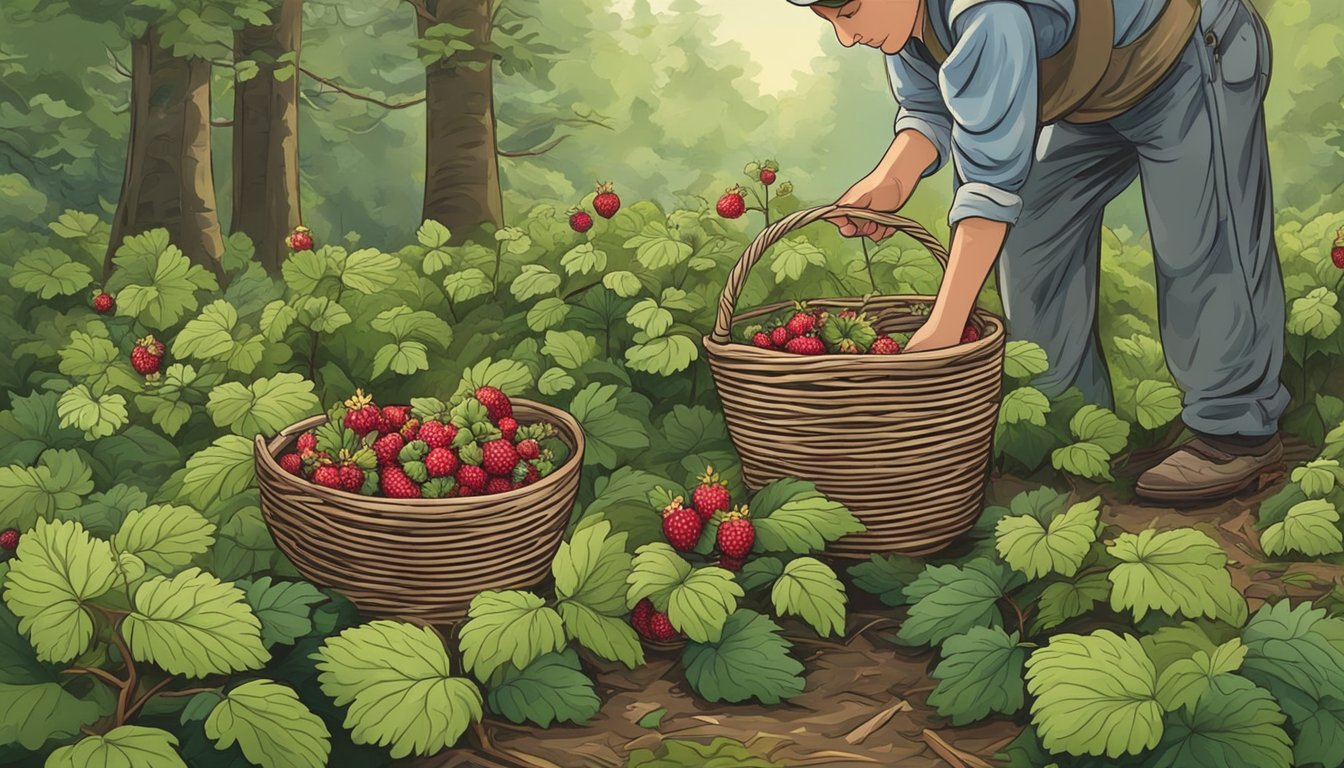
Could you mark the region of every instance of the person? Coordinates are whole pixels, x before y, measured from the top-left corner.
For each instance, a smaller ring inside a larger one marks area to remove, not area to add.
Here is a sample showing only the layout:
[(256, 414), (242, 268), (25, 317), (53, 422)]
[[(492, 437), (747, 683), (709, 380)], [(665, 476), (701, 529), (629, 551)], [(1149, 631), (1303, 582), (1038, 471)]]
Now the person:
[[(1160, 330), (1168, 366), (1184, 393), (1182, 420), (1196, 436), (1138, 479), (1137, 493), (1152, 500), (1180, 505), (1231, 496), (1281, 475), (1283, 448), (1276, 433), (1289, 397), (1279, 378), (1284, 348), (1284, 288), (1276, 250), (1263, 103), (1270, 76), (1271, 47), (1266, 25), (1244, 0), (817, 0), (788, 0), (831, 23), (842, 46), (866, 45), (883, 51), (898, 108), (891, 145), (875, 168), (836, 201), (840, 205), (884, 211), (900, 210), (923, 179), (951, 162), (955, 171), (950, 262), (928, 321), (909, 340), (911, 353), (957, 345), (974, 302), (994, 264), (1010, 335), (1038, 343), (1052, 364), (1038, 383), (1048, 396), (1077, 387), (1089, 402), (1113, 408), (1112, 385), (1099, 343), (1097, 304), (1102, 219), (1106, 205), (1140, 177), (1156, 266)], [(892, 230), (842, 215), (833, 220), (843, 235), (881, 240)]]

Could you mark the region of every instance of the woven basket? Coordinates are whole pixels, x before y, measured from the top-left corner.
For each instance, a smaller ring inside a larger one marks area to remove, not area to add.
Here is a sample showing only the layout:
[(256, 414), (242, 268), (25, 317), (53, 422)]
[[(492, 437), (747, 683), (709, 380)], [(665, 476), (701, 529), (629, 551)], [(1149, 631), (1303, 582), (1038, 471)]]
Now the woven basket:
[[(971, 318), (982, 339), (947, 349), (887, 356), (857, 355), (801, 356), (730, 341), (732, 325), (791, 306), (786, 302), (735, 315), (738, 298), (753, 267), (768, 249), (787, 234), (838, 213), (891, 226), (926, 246), (945, 269), (948, 254), (936, 238), (914, 221), (896, 215), (827, 206), (793, 213), (764, 230), (740, 257), (722, 293), (715, 326), (704, 344), (732, 440), (741, 456), (745, 483), (755, 490), (778, 478), (794, 477), (814, 482), (825, 495), (848, 506), (868, 529), (830, 545), (829, 554), (860, 559), (872, 553), (928, 554), (941, 550), (970, 529), (982, 511), (1000, 402), (1005, 336), (1002, 319), (978, 309)], [(865, 298), (819, 299), (809, 304), (830, 309), (863, 309), (876, 318), (880, 333), (912, 332), (924, 322), (915, 309), (930, 307), (932, 296), (878, 296)]]
[(306, 580), (340, 591), (368, 615), (443, 623), (462, 619), (472, 598), (481, 591), (531, 587), (547, 578), (577, 495), (584, 448), (582, 429), (570, 414), (535, 402), (513, 400), (514, 415), (521, 423), (546, 422), (556, 427), (558, 436), (570, 449), (570, 456), (551, 474), (532, 485), (501, 494), (451, 499), (393, 499), (364, 496), (318, 486), (282, 470), (275, 460), (298, 435), (325, 422), (326, 416), (314, 417), (286, 428), (273, 440), (256, 437), (255, 454), (262, 513), (276, 543)]

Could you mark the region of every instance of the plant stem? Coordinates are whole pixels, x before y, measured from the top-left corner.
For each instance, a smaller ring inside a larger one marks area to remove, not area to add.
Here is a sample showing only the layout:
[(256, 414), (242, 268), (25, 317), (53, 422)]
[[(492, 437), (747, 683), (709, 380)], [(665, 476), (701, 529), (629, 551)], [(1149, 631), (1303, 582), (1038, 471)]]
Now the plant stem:
[(501, 267), (502, 257), (502, 248), (501, 241), (497, 241), (495, 253), (494, 268), (491, 282), (492, 284), (492, 298), (498, 295), (498, 279)]
[(93, 676), (103, 681), (111, 686), (119, 689), (124, 685), (124, 681), (103, 670), (94, 668), (72, 667), (62, 671), (69, 674), (81, 674)]
[(317, 331), (310, 329), (310, 345), (308, 357), (308, 379), (316, 384), (316, 359), (318, 348), (318, 341), (319, 335)]
[(130, 700), (139, 683), (138, 672), (128, 647), (120, 633), (120, 620), (112, 625), (112, 640), (122, 656), (127, 669), (127, 679), (120, 692), (118, 700), (114, 723), (114, 728), (124, 725), (129, 715)]
[(764, 202), (763, 207), (764, 209), (765, 223), (767, 227), (771, 225), (769, 186), (764, 184)]
[(207, 687), (199, 687), (197, 688), (191, 688), (175, 691), (164, 691), (157, 694), (163, 698), (173, 698), (198, 695), (197, 694), (210, 692), (219, 693), (219, 689)]
[(127, 718), (133, 717), (155, 694), (159, 693), (162, 689), (175, 680), (174, 676), (170, 675), (162, 681), (151, 688), (134, 702), (130, 707), (127, 713)]
[(861, 244), (864, 255), (866, 267), (873, 293), (877, 293), (877, 289), (874, 271), (868, 243), (867, 239), (861, 239)]
[(576, 297), (597, 286), (602, 284), (602, 280), (597, 280), (573, 290), (563, 296), (561, 301), (567, 302)]
[(1019, 640), (1023, 639), (1027, 636), (1027, 632), (1025, 624), (1026, 617), (1022, 610), (1010, 594), (1003, 594), (1002, 599), (1006, 600), (1013, 610), (1016, 616), (1019, 630)]
[(1304, 404), (1307, 400), (1308, 394), (1308, 372), (1307, 363), (1309, 352), (1309, 340), (1307, 336), (1303, 334), (1302, 340), (1303, 353), (1301, 365), (1302, 369), (1302, 397)]

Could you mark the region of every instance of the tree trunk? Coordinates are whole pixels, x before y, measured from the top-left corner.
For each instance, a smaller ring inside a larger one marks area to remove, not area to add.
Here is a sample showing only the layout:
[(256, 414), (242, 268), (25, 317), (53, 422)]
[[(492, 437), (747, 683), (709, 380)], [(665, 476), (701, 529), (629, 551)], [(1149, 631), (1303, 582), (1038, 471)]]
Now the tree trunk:
[(161, 45), (159, 31), (153, 26), (132, 43), (132, 69), (131, 120), (126, 166), (105, 264), (105, 273), (111, 274), (113, 255), (125, 238), (156, 228), (167, 228), (172, 241), (194, 262), (219, 275), (223, 246), (214, 192), (210, 138), (210, 62), (204, 59), (176, 57)]
[[(302, 23), (302, 0), (281, 0), (272, 16), (274, 23), (266, 26), (247, 26), (236, 34), (236, 58), (256, 60), (259, 70), (253, 78), (236, 85), (234, 106), (232, 231), (245, 233), (254, 244), (256, 256), (270, 273), (277, 275), (288, 252), (284, 238), (302, 222), (299, 187), (298, 127), (299, 63)], [(276, 71), (288, 67), (292, 72), (283, 80), (277, 79)], [(293, 54), (293, 61), (279, 61), (286, 54)]]
[[(426, 67), (426, 164), (423, 218), (436, 220), (449, 228), (458, 242), (484, 224), (503, 226), (503, 209), (500, 189), (493, 96), (493, 56), (480, 50), (462, 52)], [(490, 42), (492, 18), (491, 0), (438, 0), (427, 5), (434, 21), (418, 16), (418, 26), (421, 37), (434, 23), (448, 23), (471, 30), (465, 41), (479, 46)], [(463, 65), (478, 65), (478, 70)]]

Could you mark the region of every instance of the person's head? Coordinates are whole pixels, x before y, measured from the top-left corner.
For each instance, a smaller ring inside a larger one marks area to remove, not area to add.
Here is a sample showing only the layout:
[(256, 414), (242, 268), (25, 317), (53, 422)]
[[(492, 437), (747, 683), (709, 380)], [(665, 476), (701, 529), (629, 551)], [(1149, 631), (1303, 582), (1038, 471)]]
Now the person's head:
[(789, 0), (796, 5), (809, 6), (815, 14), (831, 23), (840, 43), (848, 48), (860, 43), (880, 50), (887, 54), (898, 54), (914, 34), (921, 4), (926, 0)]

